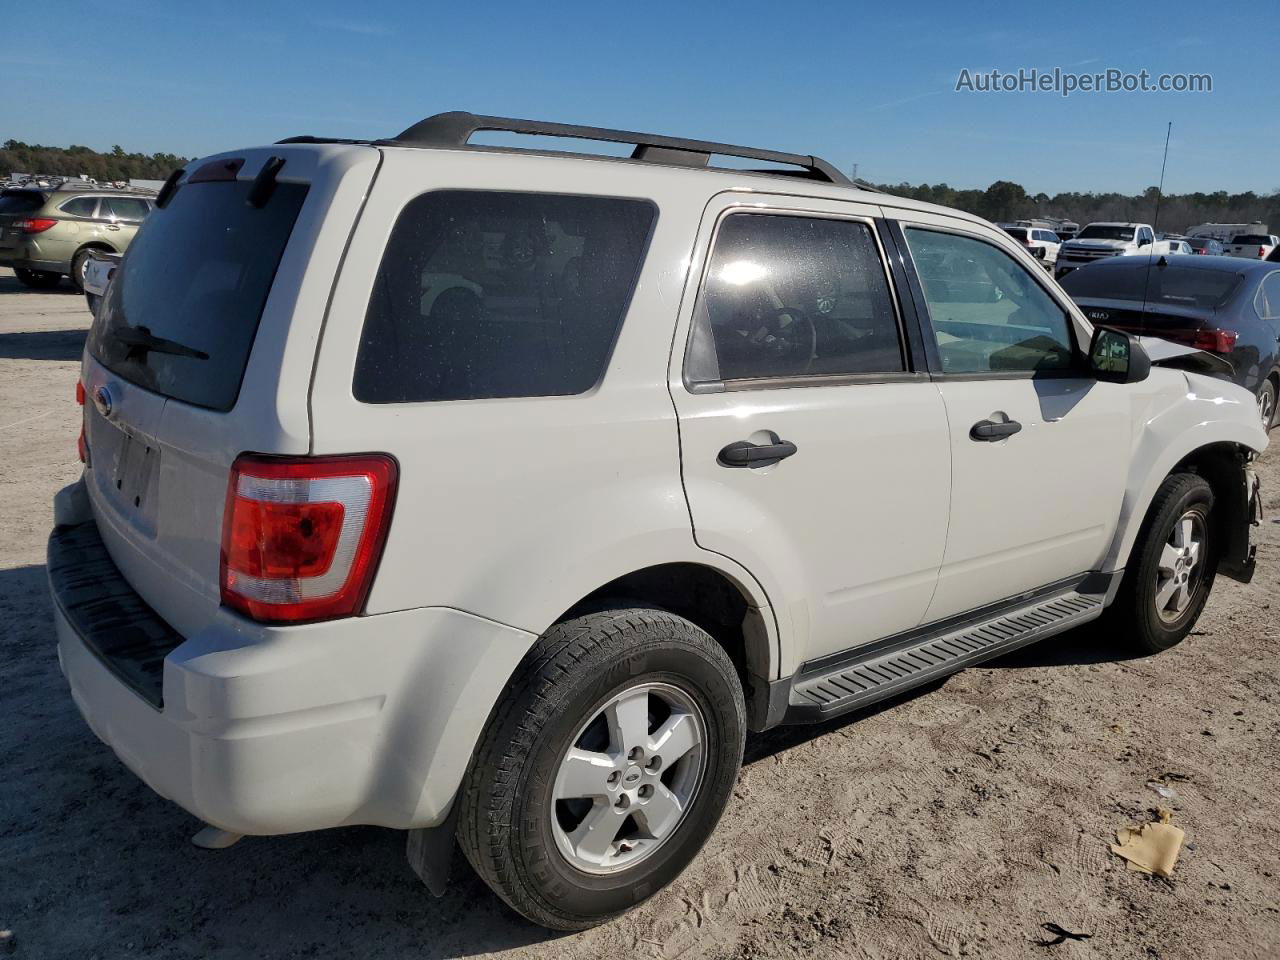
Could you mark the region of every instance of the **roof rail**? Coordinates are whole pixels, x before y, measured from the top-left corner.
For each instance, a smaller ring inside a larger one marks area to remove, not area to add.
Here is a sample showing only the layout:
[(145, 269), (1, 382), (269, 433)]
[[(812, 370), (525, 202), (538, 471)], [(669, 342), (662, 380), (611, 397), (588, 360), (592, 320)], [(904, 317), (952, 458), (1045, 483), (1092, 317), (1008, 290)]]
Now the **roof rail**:
[[(815, 156), (793, 154), (721, 143), (586, 126), (478, 115), (465, 112), (447, 112), (425, 118), (393, 138), (375, 141), (377, 145), (432, 147), (465, 147), (474, 134), (481, 131), (491, 131), (634, 144), (632, 159), (670, 165), (699, 168), (706, 168), (712, 155), (732, 156), (799, 167), (796, 175), (848, 186), (850, 180), (831, 164)], [(755, 171), (788, 174), (785, 170)]]

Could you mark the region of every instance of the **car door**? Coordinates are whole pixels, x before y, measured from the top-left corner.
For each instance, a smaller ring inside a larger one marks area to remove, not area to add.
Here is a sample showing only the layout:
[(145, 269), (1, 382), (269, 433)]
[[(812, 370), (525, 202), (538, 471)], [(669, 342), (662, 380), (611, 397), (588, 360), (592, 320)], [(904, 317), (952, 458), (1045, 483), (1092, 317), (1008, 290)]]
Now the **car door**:
[(781, 658), (784, 674), (806, 661), (916, 627), (926, 611), (942, 557), (950, 482), (950, 454), (943, 403), (926, 373), (915, 369), (877, 226), (878, 207), (857, 203), (732, 194), (714, 199), (705, 213), (684, 300), (669, 379), (680, 427), (683, 481), (698, 545), (734, 558), (761, 580), (787, 638)]
[(994, 230), (948, 217), (913, 214), (899, 225), (917, 300), (926, 316), (926, 345), (948, 416), (952, 459), (952, 496), (945, 553), (927, 619), (934, 621), (1059, 583), (1097, 569), (1112, 539), (1119, 516), (1129, 455), (1129, 403), (1123, 386), (1098, 382), (1086, 374), (1087, 328), (1073, 319), (1064, 296), (1026, 258), (1017, 256)]

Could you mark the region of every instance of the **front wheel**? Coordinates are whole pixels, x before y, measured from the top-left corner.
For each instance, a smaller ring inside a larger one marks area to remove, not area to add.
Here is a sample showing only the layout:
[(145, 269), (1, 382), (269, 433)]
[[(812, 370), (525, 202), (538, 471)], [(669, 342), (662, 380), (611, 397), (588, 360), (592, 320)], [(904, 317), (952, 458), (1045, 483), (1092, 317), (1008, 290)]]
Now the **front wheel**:
[(714, 639), (686, 619), (655, 608), (628, 608), (589, 614), (557, 624), (532, 648), (495, 709), (463, 784), (459, 822), (459, 844), (478, 874), (513, 908), (535, 923), (561, 930), (584, 929), (631, 909), (672, 881), (693, 859), (721, 817), (740, 767), (746, 727), (742, 688), (732, 662)]
[(1157, 493), (1140, 530), (1122, 585), (1110, 611), (1113, 622), (1131, 635), (1133, 646), (1145, 653), (1161, 652), (1180, 642), (1192, 630), (1206, 603), (1216, 574), (1217, 560), (1210, 521), (1214, 499), (1211, 487), (1201, 476), (1190, 473), (1177, 473), (1166, 478)]

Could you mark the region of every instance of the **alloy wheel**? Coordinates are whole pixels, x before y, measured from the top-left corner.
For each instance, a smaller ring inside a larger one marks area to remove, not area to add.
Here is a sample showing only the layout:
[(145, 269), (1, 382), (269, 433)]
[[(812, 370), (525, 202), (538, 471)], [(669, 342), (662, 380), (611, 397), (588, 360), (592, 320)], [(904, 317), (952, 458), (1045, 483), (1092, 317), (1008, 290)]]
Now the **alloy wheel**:
[(1174, 623), (1185, 614), (1201, 583), (1204, 566), (1205, 544), (1205, 523), (1201, 512), (1193, 509), (1183, 513), (1174, 524), (1157, 564), (1155, 602), (1160, 619), (1167, 623)]
[(573, 867), (588, 873), (605, 874), (631, 867), (655, 853), (677, 830), (696, 799), (706, 768), (706, 725), (699, 707), (685, 691), (666, 683), (638, 683), (611, 696), (578, 731), (559, 763), (553, 789), (552, 830), (559, 851)]

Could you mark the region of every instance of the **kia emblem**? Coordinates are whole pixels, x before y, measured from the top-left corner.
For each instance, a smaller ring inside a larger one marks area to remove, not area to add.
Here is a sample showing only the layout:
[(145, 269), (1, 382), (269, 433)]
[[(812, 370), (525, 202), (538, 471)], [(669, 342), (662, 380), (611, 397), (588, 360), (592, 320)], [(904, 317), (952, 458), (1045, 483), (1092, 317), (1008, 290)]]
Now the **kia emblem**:
[(109, 418), (113, 410), (113, 399), (111, 393), (106, 385), (100, 385), (93, 392), (93, 401), (96, 408), (101, 415), (105, 418)]
[(1109, 314), (1104, 311), (1089, 311), (1088, 315), (1090, 319), (1101, 321), (1105, 320), (1109, 318)]

